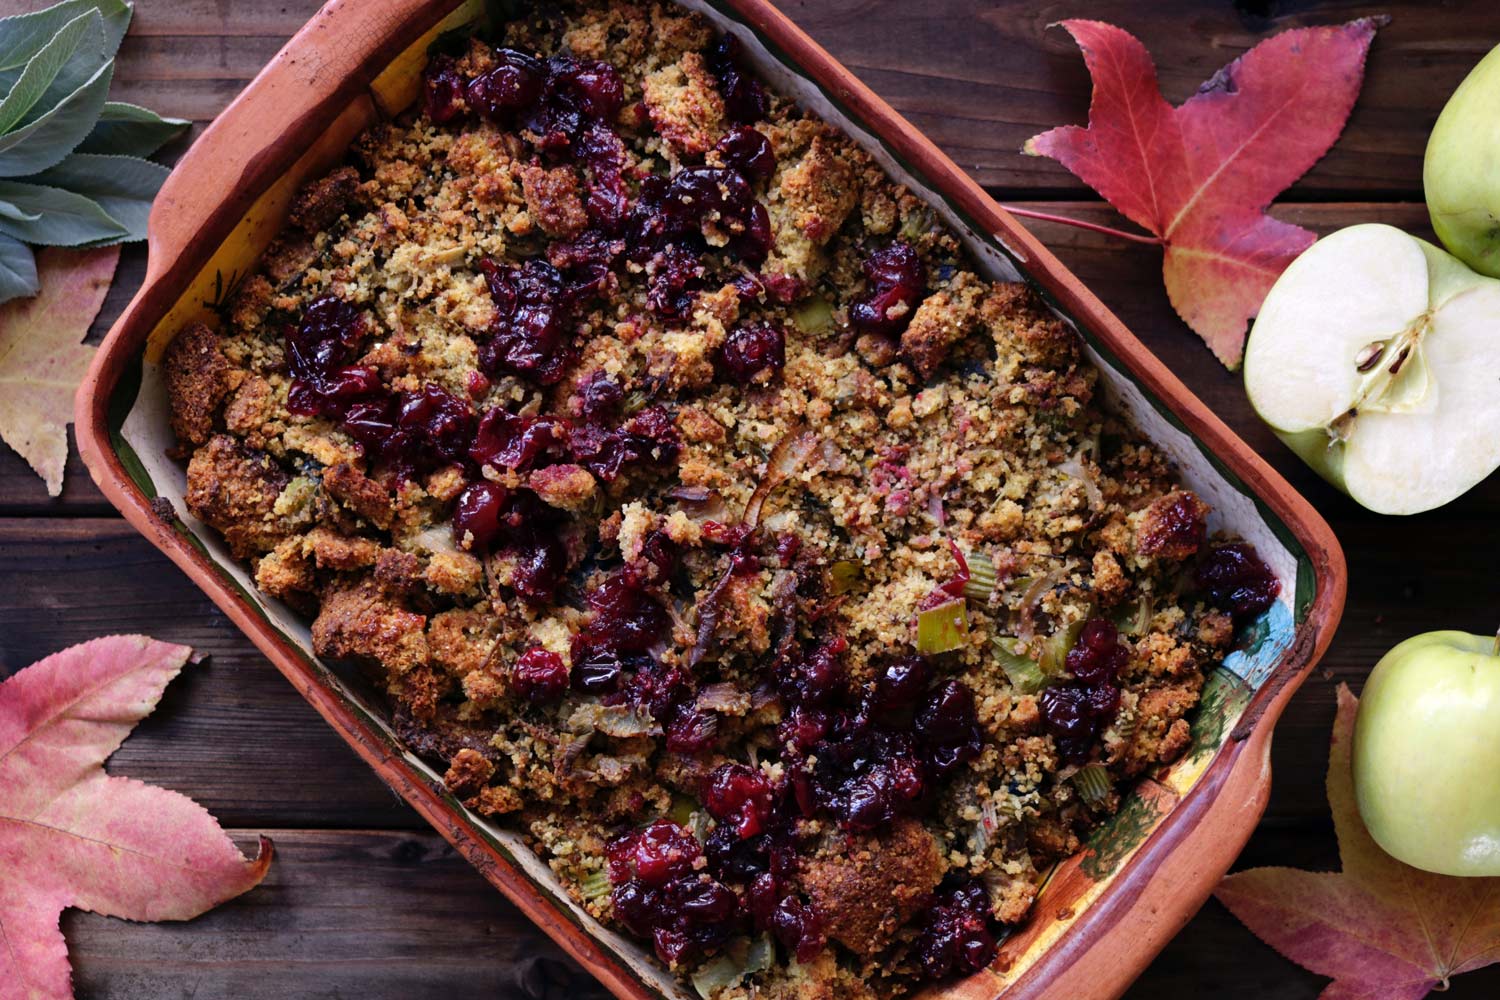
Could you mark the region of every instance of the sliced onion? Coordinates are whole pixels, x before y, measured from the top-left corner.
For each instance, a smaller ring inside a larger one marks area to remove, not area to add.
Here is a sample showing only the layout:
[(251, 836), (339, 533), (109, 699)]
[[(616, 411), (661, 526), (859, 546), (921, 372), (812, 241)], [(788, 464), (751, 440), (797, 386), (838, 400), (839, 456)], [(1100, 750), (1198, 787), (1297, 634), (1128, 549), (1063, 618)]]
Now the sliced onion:
[(1086, 499), (1089, 509), (1094, 510), (1102, 509), (1103, 503), (1103, 495), (1094, 477), (1082, 460), (1079, 456), (1073, 456), (1066, 461), (1058, 464), (1057, 469), (1070, 477), (1078, 480), (1083, 483)]
[(1062, 570), (1052, 570), (1033, 579), (1022, 595), (1019, 608), (1019, 626), (1017, 630), (1018, 637), (1028, 641), (1035, 636), (1036, 613), (1042, 599), (1062, 578)]
[(775, 445), (767, 461), (766, 470), (747, 504), (742, 523), (753, 530), (759, 523), (764, 504), (774, 490), (796, 473), (812, 454), (820, 448), (821, 440), (816, 434), (806, 430), (799, 432), (789, 432)]

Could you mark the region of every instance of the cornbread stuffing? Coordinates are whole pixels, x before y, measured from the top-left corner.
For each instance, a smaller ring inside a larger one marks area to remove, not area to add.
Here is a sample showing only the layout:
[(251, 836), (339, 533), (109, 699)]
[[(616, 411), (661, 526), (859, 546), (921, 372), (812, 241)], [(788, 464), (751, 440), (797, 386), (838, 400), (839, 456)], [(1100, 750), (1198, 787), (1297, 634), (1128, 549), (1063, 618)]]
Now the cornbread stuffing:
[(1206, 539), (1207, 505), (1179, 485), (1165, 457), (1096, 404), (1096, 375), (1073, 332), (1026, 285), (986, 281), (932, 212), (844, 135), (764, 88), (735, 41), (672, 5), (547, 4), (492, 33), (445, 36), (429, 57), (419, 106), (362, 134), (344, 164), (300, 192), (284, 230), (212, 320), (184, 327), (163, 358), (173, 428), (187, 465), (187, 507), (253, 567), (259, 588), (309, 614), (317, 653), (363, 665), (411, 749), (433, 761), (464, 806), (522, 831), (587, 911), (635, 935), (709, 1000), (891, 997), (987, 966), (1007, 928), (1025, 920), (1044, 874), (1118, 806), (1123, 784), (1182, 755), (1205, 675), (1277, 588), (1248, 545)]

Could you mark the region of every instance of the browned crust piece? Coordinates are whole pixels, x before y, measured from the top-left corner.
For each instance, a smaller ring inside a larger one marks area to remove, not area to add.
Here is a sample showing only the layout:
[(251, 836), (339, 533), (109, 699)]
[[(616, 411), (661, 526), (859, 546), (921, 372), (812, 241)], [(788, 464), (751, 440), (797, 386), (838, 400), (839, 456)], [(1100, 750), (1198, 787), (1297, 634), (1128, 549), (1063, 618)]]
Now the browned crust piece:
[(946, 866), (932, 835), (917, 821), (903, 817), (881, 834), (826, 845), (818, 856), (803, 863), (800, 882), (823, 919), (826, 933), (861, 957), (874, 957), (888, 944), (891, 934), (917, 912), (941, 879)]
[(171, 427), (180, 444), (188, 446), (202, 445), (213, 434), (216, 417), (225, 399), (238, 384), (243, 373), (232, 366), (221, 349), (218, 335), (206, 324), (194, 323), (182, 330), (169, 345), (163, 357), (163, 376), (168, 399)]
[(195, 452), (188, 466), (185, 500), (190, 512), (223, 535), (237, 558), (246, 558), (256, 553), (270, 550), (290, 532), (275, 516), (276, 501), (290, 479), (269, 455), (247, 447), (234, 438), (223, 434), (215, 436)]

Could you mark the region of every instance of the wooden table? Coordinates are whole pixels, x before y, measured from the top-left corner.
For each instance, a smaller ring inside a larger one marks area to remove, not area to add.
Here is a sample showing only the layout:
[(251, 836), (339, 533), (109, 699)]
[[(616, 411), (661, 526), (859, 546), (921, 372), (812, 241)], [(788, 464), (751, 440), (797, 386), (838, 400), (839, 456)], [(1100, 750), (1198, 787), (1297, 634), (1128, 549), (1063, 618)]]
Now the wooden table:
[[(0, 448), (0, 674), (97, 634), (136, 631), (191, 645), (213, 659), (183, 676), (114, 759), (111, 770), (182, 791), (205, 805), (247, 845), (262, 831), (275, 839), (279, 857), (263, 887), (189, 925), (136, 925), (72, 912), (63, 919), (81, 997), (126, 997), (597, 998), (604, 994), (384, 787), (185, 577), (124, 524), (94, 489), (74, 455), (64, 495), (53, 502), (16, 456)], [(1489, 0), (1354, 2), (1350, 0), (1099, 0), (1087, 2), (924, 0), (787, 0), (787, 12), (1006, 202), (1032, 203), (1097, 221), (1115, 221), (1112, 212), (1055, 163), (1018, 155), (1023, 139), (1051, 125), (1084, 120), (1090, 84), (1074, 45), (1049, 23), (1076, 14), (1109, 20), (1136, 33), (1155, 54), (1168, 98), (1180, 102), (1217, 68), (1275, 29), (1382, 13), (1394, 18), (1375, 41), (1364, 91), (1341, 142), (1276, 208), (1276, 215), (1322, 232), (1376, 219), (1428, 236), (1420, 179), (1424, 139), (1449, 92), (1500, 35), (1500, 6)], [(1345, 622), (1323, 664), (1296, 696), (1279, 726), (1271, 806), (1240, 863), (1335, 868), (1338, 857), (1322, 789), (1335, 688), (1343, 681), (1357, 687), (1380, 654), (1401, 638), (1435, 628), (1494, 630), (1500, 477), (1439, 512), (1401, 520), (1370, 515), (1318, 480), (1251, 413), (1238, 377), (1225, 371), (1172, 313), (1163, 294), (1157, 250), (1047, 224), (1037, 233), (1228, 422), (1309, 497), (1335, 527), (1348, 555), (1351, 580)], [(206, 124), (314, 11), (321, 0), (137, 0), (137, 17), (119, 55), (114, 96)], [(1139, 980), (1130, 997), (1312, 998), (1325, 982), (1278, 957), (1212, 901)], [(141, 280), (145, 250), (129, 248), (93, 336), (106, 330)], [(1500, 966), (1455, 980), (1454, 1000), (1500, 995)], [(44, 0), (0, 0), (2, 13), (45, 6)]]

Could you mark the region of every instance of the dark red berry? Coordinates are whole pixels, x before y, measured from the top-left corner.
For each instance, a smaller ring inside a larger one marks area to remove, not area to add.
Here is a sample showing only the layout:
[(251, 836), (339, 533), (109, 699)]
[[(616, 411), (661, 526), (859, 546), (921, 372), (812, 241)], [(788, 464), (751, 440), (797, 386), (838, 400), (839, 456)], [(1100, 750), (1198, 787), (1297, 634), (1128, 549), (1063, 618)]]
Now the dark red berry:
[(469, 484), (457, 497), (451, 521), (455, 543), (464, 549), (479, 553), (488, 552), (500, 531), (500, 517), (509, 492), (504, 488), (485, 479)]
[(863, 332), (891, 335), (898, 334), (904, 330), (926, 289), (926, 271), (916, 251), (907, 243), (898, 241), (870, 253), (863, 266), (868, 288), (865, 294), (850, 307), (850, 323)]
[(794, 896), (787, 896), (776, 906), (769, 920), (770, 926), (780, 943), (801, 963), (811, 962), (824, 947), (826, 941), (822, 928), (822, 922), (814, 907)]
[(437, 54), (430, 60), (423, 73), (423, 112), (436, 124), (446, 124), (460, 117), (466, 109), (464, 102), (465, 79), (457, 70), (454, 59), (449, 55)]
[(772, 788), (762, 773), (742, 764), (731, 763), (722, 765), (713, 771), (706, 780), (702, 792), (702, 801), (709, 814), (721, 823), (730, 825), (742, 839), (755, 836), (765, 829), (772, 808)]
[(561, 657), (557, 654), (539, 647), (535, 647), (525, 652), (512, 666), (511, 675), (512, 682), (519, 695), (535, 703), (544, 703), (559, 700), (569, 687), (569, 672)]
[(495, 67), (469, 82), (465, 96), (467, 104), (485, 118), (495, 121), (507, 122), (519, 112), (531, 106), (542, 96), (545, 79), (545, 72), (541, 63), (534, 58), (516, 50), (501, 49), (493, 53), (498, 63)]
[(640, 830), (614, 838), (606, 846), (611, 881), (618, 885), (632, 879), (649, 888), (659, 887), (675, 876), (684, 875), (692, 871), (694, 862), (701, 854), (698, 843), (689, 832), (669, 820), (661, 819)]
[(1253, 546), (1247, 543), (1240, 542), (1214, 546), (1205, 554), (1196, 571), (1196, 584), (1213, 605), (1231, 614), (1238, 626), (1253, 620), (1269, 608), (1281, 591), (1281, 584), (1266, 563), (1260, 559)]
[(970, 974), (988, 966), (994, 959), (998, 947), (993, 930), (993, 918), (988, 896), (981, 883), (970, 880), (940, 889), (921, 919), (922, 929), (915, 946), (915, 952), (927, 978), (934, 981)]
[(719, 82), (720, 91), (729, 117), (736, 122), (751, 123), (763, 119), (769, 111), (769, 97), (761, 82), (743, 69), (740, 43), (734, 35), (725, 34), (709, 53), (706, 61)]
[(769, 141), (763, 133), (747, 125), (735, 125), (720, 139), (715, 148), (724, 164), (736, 170), (746, 178), (753, 181), (763, 181), (769, 179), (775, 170), (776, 158)]
[(524, 471), (561, 460), (567, 456), (567, 435), (565, 425), (551, 417), (518, 416), (498, 407), (487, 412), (481, 420), (468, 455), (482, 465)]
[(755, 322), (736, 327), (727, 336), (719, 352), (720, 367), (731, 380), (740, 385), (748, 385), (764, 372), (768, 372), (773, 376), (785, 366), (785, 340), (783, 331), (776, 325), (764, 322)]

